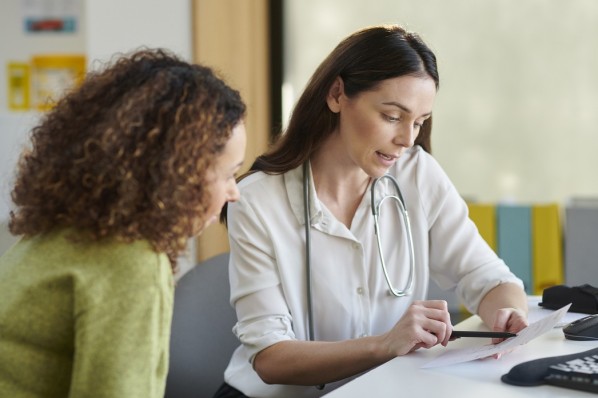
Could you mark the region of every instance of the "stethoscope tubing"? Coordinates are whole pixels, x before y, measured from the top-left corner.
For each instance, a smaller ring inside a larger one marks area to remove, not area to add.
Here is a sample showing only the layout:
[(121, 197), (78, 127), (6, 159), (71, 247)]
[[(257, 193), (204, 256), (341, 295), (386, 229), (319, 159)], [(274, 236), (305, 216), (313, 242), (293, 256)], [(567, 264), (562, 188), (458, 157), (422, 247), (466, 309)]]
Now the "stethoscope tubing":
[[(309, 341), (314, 341), (313, 303), (312, 303), (311, 280), (311, 235), (310, 230), (311, 226), (310, 205), (309, 173), (307, 160), (303, 165), (303, 185), (304, 207), (305, 234), (306, 275), (307, 308), (308, 312), (308, 335)], [(315, 387), (319, 390), (323, 390), (326, 385), (322, 384)]]
[[(370, 187), (371, 203), (371, 209), (374, 220), (374, 228), (380, 262), (390, 293), (396, 297), (403, 297), (411, 294), (413, 289), (415, 269), (415, 259), (413, 237), (409, 216), (398, 182), (395, 177), (389, 174), (386, 174), (381, 177), (374, 179)], [(407, 247), (409, 258), (409, 276), (404, 288), (400, 289), (395, 288), (390, 278), (387, 266), (385, 262), (381, 239), (381, 233), (379, 223), (379, 218), (381, 211), (381, 205), (388, 199), (394, 201), (399, 210), (403, 220), (403, 228), (407, 243)], [(310, 180), (309, 175), (310, 173), (308, 161), (303, 163), (303, 189), (305, 229), (306, 283), (308, 322), (308, 335), (312, 341), (314, 335), (313, 322), (313, 309), (311, 285), (311, 235), (310, 230), (311, 226), (310, 205), (310, 191), (309, 186)], [(384, 179), (388, 179), (396, 193), (395, 195), (386, 195), (376, 201), (376, 195), (377, 185)]]
[(311, 226), (310, 205), (309, 173), (307, 160), (303, 165), (303, 185), (305, 232), (305, 250), (306, 260), (305, 258), (306, 265), (305, 269), (306, 275), (307, 311), (308, 313), (308, 334), (310, 342), (314, 340), (314, 333), (313, 310), (311, 286), (311, 235), (310, 230)]
[[(413, 287), (415, 268), (415, 259), (412, 230), (407, 209), (396, 178), (389, 174), (388, 174), (374, 180), (370, 189), (371, 195), (371, 207), (374, 220), (374, 228), (376, 236), (378, 250), (380, 261), (383, 271), (390, 293), (396, 297), (403, 297), (411, 294)], [(396, 289), (390, 279), (383, 253), (380, 232), (379, 219), (382, 203), (388, 199), (393, 200), (399, 209), (403, 219), (403, 228), (405, 233), (408, 249), (410, 268), (408, 279), (404, 289)], [(376, 186), (382, 179), (389, 179), (397, 194), (384, 196), (376, 203)]]
[[(415, 260), (412, 231), (406, 206), (397, 181), (392, 175), (386, 174), (385, 175), (373, 181), (370, 189), (371, 195), (371, 208), (374, 219), (374, 226), (381, 266), (391, 294), (396, 297), (403, 297), (411, 294), (413, 286), (415, 269)], [(405, 234), (407, 238), (408, 249), (410, 261), (410, 270), (408, 280), (403, 289), (396, 289), (391, 282), (385, 262), (382, 247), (380, 233), (379, 220), (381, 205), (387, 198), (395, 201), (403, 217)], [(308, 161), (303, 163), (303, 189), (305, 232), (305, 261), (307, 304), (308, 328), (308, 337), (309, 341), (314, 341), (314, 329), (311, 274), (311, 228), (309, 175), (310, 173)], [(392, 185), (396, 191), (396, 195), (385, 195), (376, 203), (376, 185), (383, 179), (389, 179)], [(318, 385), (318, 389), (323, 389), (325, 385)]]

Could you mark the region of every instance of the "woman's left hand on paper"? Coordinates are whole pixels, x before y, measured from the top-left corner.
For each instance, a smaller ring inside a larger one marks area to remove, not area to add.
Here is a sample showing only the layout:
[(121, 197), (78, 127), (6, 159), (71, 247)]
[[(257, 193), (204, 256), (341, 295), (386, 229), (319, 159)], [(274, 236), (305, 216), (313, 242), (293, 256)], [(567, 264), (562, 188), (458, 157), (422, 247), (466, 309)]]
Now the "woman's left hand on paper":
[[(513, 308), (503, 308), (496, 311), (495, 319), (492, 330), (498, 332), (504, 332), (517, 333), (528, 326), (527, 316), (524, 311)], [(495, 338), (491, 341), (496, 344), (501, 342), (506, 339), (500, 338)]]
[[(513, 308), (502, 308), (498, 310), (497, 309), (493, 326), (492, 331), (517, 333), (519, 332), (528, 326), (527, 314), (521, 310)], [(491, 343), (497, 344), (505, 340), (504, 338), (493, 338)], [(508, 352), (506, 352), (493, 355), (494, 358), (499, 359), (501, 355)]]

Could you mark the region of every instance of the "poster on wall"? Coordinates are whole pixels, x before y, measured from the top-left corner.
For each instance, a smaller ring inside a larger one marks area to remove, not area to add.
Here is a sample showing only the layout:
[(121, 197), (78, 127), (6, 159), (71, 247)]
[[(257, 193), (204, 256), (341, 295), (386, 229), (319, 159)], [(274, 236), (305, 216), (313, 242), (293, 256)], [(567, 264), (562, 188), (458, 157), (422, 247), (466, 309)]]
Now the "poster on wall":
[(28, 63), (20, 62), (9, 62), (7, 66), (8, 82), (8, 108), (13, 111), (29, 110), (30, 106), (30, 66)]
[(77, 86), (82, 82), (85, 72), (85, 56), (81, 55), (68, 55), (52, 54), (50, 55), (43, 55), (33, 56), (31, 62), (31, 85), (33, 105), (38, 111), (46, 111), (52, 108), (60, 97), (67, 91)]
[(21, 0), (24, 27), (25, 33), (73, 33), (77, 31), (83, 0)]
[(8, 80), (8, 109), (12, 111), (26, 111), (31, 110), (46, 111), (52, 108), (61, 96), (81, 83), (84, 77), (86, 69), (86, 57), (82, 54), (45, 54), (32, 56), (30, 63), (13, 61), (8, 63), (6, 67)]

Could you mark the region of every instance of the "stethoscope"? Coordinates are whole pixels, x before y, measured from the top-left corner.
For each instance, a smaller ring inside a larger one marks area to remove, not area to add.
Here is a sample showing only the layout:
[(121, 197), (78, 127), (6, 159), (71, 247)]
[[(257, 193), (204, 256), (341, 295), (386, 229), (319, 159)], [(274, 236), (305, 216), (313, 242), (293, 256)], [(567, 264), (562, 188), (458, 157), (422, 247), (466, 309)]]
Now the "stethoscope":
[[(396, 178), (389, 174), (383, 176), (373, 180), (370, 188), (371, 202), (371, 209), (374, 220), (374, 228), (376, 236), (379, 258), (390, 293), (396, 297), (403, 297), (411, 294), (413, 288), (415, 268), (415, 261), (413, 239), (412, 231), (404, 199), (402, 195)], [(383, 253), (381, 238), (380, 234), (379, 219), (382, 204), (387, 200), (394, 201), (403, 219), (403, 227), (406, 238), (410, 263), (408, 279), (405, 285), (402, 289), (396, 289), (390, 279)], [(311, 282), (311, 271), (310, 222), (311, 218), (309, 209), (310, 203), (309, 175), (308, 160), (303, 165), (303, 185), (304, 207), (305, 231), (306, 279), (306, 284), (308, 319), (308, 336), (310, 341), (314, 341), (313, 316)], [(395, 195), (388, 194), (379, 199), (376, 198), (376, 185), (385, 179), (390, 181), (392, 189), (394, 187)]]
[[(403, 297), (411, 294), (413, 286), (415, 267), (415, 262), (412, 231), (406, 206), (397, 181), (391, 174), (386, 174), (372, 181), (370, 190), (371, 198), (371, 209), (374, 220), (374, 226), (380, 262), (391, 294), (396, 297)], [(402, 216), (404, 230), (407, 242), (410, 262), (410, 267), (408, 279), (403, 289), (396, 289), (391, 282), (385, 262), (382, 247), (380, 234), (379, 219), (382, 203), (388, 199), (394, 201)], [(308, 161), (303, 163), (303, 183), (305, 234), (306, 278), (307, 307), (308, 315), (308, 335), (309, 341), (314, 341), (314, 330), (311, 282), (311, 228), (309, 176)], [(376, 201), (376, 186), (382, 179), (388, 179), (396, 192), (396, 195), (386, 195)], [(317, 388), (322, 390), (325, 385), (318, 385)]]

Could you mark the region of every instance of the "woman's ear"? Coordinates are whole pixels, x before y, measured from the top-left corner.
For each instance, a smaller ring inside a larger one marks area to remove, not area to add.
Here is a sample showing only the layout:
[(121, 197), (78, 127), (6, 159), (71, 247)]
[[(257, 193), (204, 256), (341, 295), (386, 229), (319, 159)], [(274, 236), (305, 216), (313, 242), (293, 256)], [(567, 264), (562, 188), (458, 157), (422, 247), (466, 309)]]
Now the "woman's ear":
[(326, 99), (329, 109), (334, 113), (340, 112), (340, 99), (344, 92), (344, 84), (342, 79), (339, 75), (333, 83), (330, 88)]

